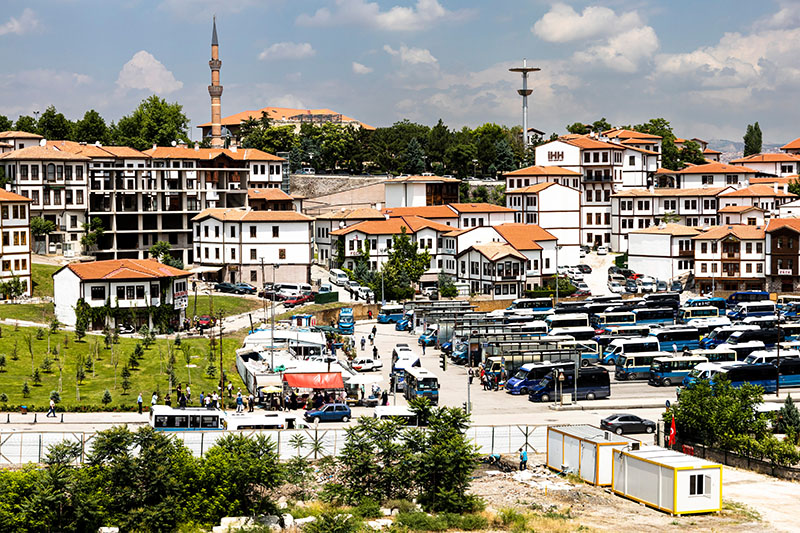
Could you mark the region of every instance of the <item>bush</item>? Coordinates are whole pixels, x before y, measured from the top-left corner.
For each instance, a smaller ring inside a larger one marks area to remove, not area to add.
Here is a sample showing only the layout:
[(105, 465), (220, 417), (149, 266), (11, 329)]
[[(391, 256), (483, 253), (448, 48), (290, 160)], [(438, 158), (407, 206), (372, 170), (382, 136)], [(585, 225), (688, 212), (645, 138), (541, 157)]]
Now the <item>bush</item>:
[(60, 394), (57, 390), (51, 390), (49, 398), (52, 400), (57, 404), (61, 402)]
[(625, 253), (620, 255), (615, 258), (614, 261), (615, 265), (619, 268), (626, 269), (628, 268), (628, 254), (627, 252)]
[(398, 513), (408, 513), (412, 512), (417, 511), (417, 506), (412, 502), (408, 500), (400, 499), (402, 500), (392, 499), (394, 500), (389, 500), (384, 503), (384, 507), (391, 509), (398, 509)]
[(353, 516), (333, 511), (322, 513), (315, 521), (310, 523), (303, 528), (306, 533), (357, 533), (362, 530), (362, 522)]
[(369, 498), (365, 498), (354, 510), (355, 515), (365, 519), (372, 519), (382, 517), (381, 505)]
[(8, 402), (8, 397), (6, 393), (0, 393), (0, 402), (2, 402), (4, 404)]
[(101, 401), (103, 405), (107, 405), (111, 403), (112, 399), (112, 397), (109, 390), (107, 389), (106, 389), (103, 394)]

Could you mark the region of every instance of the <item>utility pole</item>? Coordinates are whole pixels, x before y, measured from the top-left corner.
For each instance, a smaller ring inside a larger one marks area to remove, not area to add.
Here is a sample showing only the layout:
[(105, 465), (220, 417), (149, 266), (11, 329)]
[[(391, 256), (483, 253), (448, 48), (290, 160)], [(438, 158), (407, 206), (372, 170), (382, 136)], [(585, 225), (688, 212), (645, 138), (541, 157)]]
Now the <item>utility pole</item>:
[[(261, 272), (261, 276), (262, 290), (266, 284), (265, 281), (264, 263), (264, 259), (262, 256), (260, 259)], [(265, 320), (266, 320), (266, 309), (267, 305), (266, 303), (266, 299), (263, 299), (263, 303)], [(273, 284), (273, 292), (274, 290), (274, 282)]]
[(275, 301), (275, 277), (276, 271), (280, 265), (276, 264), (273, 264), (272, 276), (273, 280), (273, 287), (271, 304), (270, 315), (271, 327), (270, 332), (271, 332), (270, 355), (271, 359), (270, 366), (272, 372), (274, 373), (274, 334), (275, 322), (274, 317), (275, 309), (274, 311)]
[(556, 287), (555, 304), (558, 304), (559, 294), (559, 283), (558, 260), (558, 253), (560, 246), (556, 244), (555, 251), (555, 256), (556, 278)]
[(219, 329), (220, 371), (220, 384), (221, 382), (220, 391), (221, 402), (223, 413), (225, 410), (224, 394), (225, 390), (224, 376), (223, 353), (223, 314), (221, 310), (218, 315)]

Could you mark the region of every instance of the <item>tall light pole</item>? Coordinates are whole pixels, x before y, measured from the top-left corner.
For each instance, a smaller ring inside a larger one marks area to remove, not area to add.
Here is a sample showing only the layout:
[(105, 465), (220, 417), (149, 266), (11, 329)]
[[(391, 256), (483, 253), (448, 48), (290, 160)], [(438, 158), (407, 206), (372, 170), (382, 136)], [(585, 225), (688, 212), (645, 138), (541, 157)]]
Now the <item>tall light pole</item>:
[(561, 246), (556, 244), (555, 249), (555, 257), (556, 279), (556, 289), (555, 304), (557, 304), (559, 297), (559, 283), (558, 260), (558, 253)]
[(274, 317), (275, 295), (276, 295), (275, 286), (275, 275), (276, 271), (280, 266), (276, 263), (272, 265), (272, 296), (270, 313), (271, 329), (271, 337), (270, 350), (271, 362), (270, 367), (273, 373), (275, 368), (274, 365), (274, 330), (275, 324)]
[(527, 66), (527, 61), (524, 57), (522, 67), (509, 68), (509, 72), (517, 72), (522, 74), (522, 88), (517, 90), (518, 94), (523, 97), (522, 110), (522, 127), (523, 145), (526, 151), (529, 145), (527, 120), (528, 118), (528, 110), (527, 97), (532, 94), (532, 89), (528, 89), (527, 84), (528, 74), (532, 72), (540, 71), (539, 68)]

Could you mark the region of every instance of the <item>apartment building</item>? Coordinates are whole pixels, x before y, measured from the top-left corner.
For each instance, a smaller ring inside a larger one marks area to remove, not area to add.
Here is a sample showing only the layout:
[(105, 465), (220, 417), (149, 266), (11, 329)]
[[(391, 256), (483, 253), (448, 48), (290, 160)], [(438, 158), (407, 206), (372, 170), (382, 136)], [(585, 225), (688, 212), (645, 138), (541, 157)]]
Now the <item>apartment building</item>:
[(290, 195), (278, 188), (250, 188), (247, 193), (248, 195), (248, 206), (255, 210), (269, 210), (273, 211), (290, 210), (302, 212), (302, 203), (303, 197), (295, 196)]
[(508, 243), (490, 242), (471, 246), (457, 254), (458, 271), (457, 276), (458, 281), (468, 283), (471, 293), (489, 295), (495, 300), (514, 299), (524, 295), (524, 287), (527, 258)]
[[(580, 190), (576, 189), (553, 182), (543, 182), (537, 184), (515, 189), (509, 189), (506, 193), (506, 200), (507, 206), (515, 210), (515, 222), (525, 224), (535, 224), (557, 237), (561, 250), (559, 258), (562, 265), (573, 265), (579, 263), (581, 239), (581, 206), (582, 200)], [(587, 199), (592, 194), (587, 189)]]
[(337, 253), (334, 246), (340, 239), (335, 236), (331, 236), (331, 232), (339, 229), (343, 229), (367, 221), (383, 221), (387, 217), (379, 211), (371, 208), (358, 208), (356, 209), (343, 209), (315, 216), (314, 229), (314, 242), (316, 249), (318, 263), (328, 268), (339, 266), (335, 261)]
[(716, 162), (711, 162), (703, 165), (691, 165), (681, 170), (676, 171), (661, 169), (658, 174), (657, 183), (658, 187), (690, 189), (704, 187), (716, 187), (731, 186), (735, 188), (745, 187), (749, 185), (749, 179), (760, 173), (756, 170), (742, 165), (733, 165)]
[(795, 293), (800, 291), (800, 218), (772, 218), (766, 228), (766, 240), (765, 247), (769, 254), (766, 269), (766, 290), (773, 292)]
[(735, 190), (731, 187), (709, 187), (705, 188), (685, 189), (652, 188), (648, 189), (633, 189), (621, 191), (612, 196), (612, 250), (623, 252), (628, 250), (628, 233), (633, 230), (645, 229), (651, 226), (658, 226), (665, 217), (669, 218), (678, 217), (678, 224), (696, 227), (717, 225), (718, 221), (719, 196), (724, 193)]
[(702, 232), (697, 229), (680, 224), (668, 223), (628, 232), (628, 266), (636, 272), (643, 272), (660, 280), (667, 281), (681, 278), (691, 273), (694, 268), (694, 255), (695, 251), (693, 238)]
[(786, 153), (791, 154), (800, 155), (800, 137), (794, 140), (781, 147), (781, 150)]
[(5, 131), (0, 133), (0, 141), (3, 145), (0, 153), (21, 149), (33, 146), (38, 146), (43, 138), (41, 135), (22, 131)]
[(194, 264), (203, 268), (208, 272), (216, 268), (216, 275), (210, 278), (231, 283), (244, 282), (260, 287), (267, 282), (309, 282), (312, 257), (312, 218), (292, 210), (265, 211), (244, 207), (232, 208), (207, 208), (192, 218), (194, 233)]
[(719, 203), (722, 208), (733, 206), (746, 206), (757, 207), (765, 211), (768, 216), (778, 216), (780, 206), (784, 204), (797, 199), (797, 195), (785, 191), (780, 189), (776, 183), (771, 186), (764, 184), (755, 184), (747, 187), (726, 192), (719, 195)]
[(13, 192), (31, 200), (29, 217), (40, 217), (55, 224), (55, 230), (34, 243), (34, 251), (38, 253), (63, 254), (68, 257), (82, 254), (80, 239), (83, 233), (87, 215), (87, 187), (88, 165), (92, 159), (83, 155), (60, 151), (48, 146), (43, 146), (35, 143), (30, 146), (4, 153), (0, 157), (0, 164), (9, 180), (8, 188)]
[(766, 269), (767, 251), (765, 226), (738, 225), (724, 225), (711, 228), (694, 237), (695, 283), (700, 293), (710, 293), (716, 290), (730, 291), (749, 290), (764, 290), (766, 281)]
[(743, 166), (754, 170), (763, 175), (782, 177), (793, 175), (797, 175), (800, 170), (800, 155), (785, 153), (767, 153), (765, 154), (754, 154), (749, 156), (731, 160), (730, 164), (736, 166)]
[[(31, 200), (26, 197), (0, 189), (0, 234), (2, 238), (0, 242), (0, 283), (6, 283), (16, 278), (22, 283), (23, 291), (22, 296), (30, 296), (32, 291), (31, 272), (31, 238), (29, 221)], [(10, 295), (0, 294), (0, 297), (6, 298)]]

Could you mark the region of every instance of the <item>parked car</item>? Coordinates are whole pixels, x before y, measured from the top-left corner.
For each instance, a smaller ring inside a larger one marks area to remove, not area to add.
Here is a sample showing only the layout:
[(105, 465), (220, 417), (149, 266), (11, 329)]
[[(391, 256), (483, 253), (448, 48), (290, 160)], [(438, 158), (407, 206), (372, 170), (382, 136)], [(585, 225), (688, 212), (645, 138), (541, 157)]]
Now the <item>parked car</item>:
[(575, 268), (578, 268), (582, 273), (587, 274), (591, 274), (592, 272), (592, 268), (588, 265), (584, 264), (580, 264)]
[(426, 287), (421, 290), (421, 294), (427, 298), (429, 298), (432, 293), (434, 292), (438, 292), (438, 291), (437, 287), (433, 286), (428, 286), (430, 287)]
[(636, 281), (639, 286), (642, 293), (650, 293), (655, 292), (655, 283), (653, 279), (645, 276)]
[(300, 295), (291, 297), (283, 301), (283, 305), (286, 307), (292, 307), (305, 304), (309, 302), (313, 302), (315, 297), (313, 293), (305, 293)]
[(586, 253), (582, 248), (579, 252), (579, 259), (580, 257), (582, 259), (586, 257)]
[(608, 253), (608, 247), (606, 246), (599, 246), (597, 249), (597, 254), (600, 255), (607, 255)]
[(225, 293), (236, 293), (236, 284), (225, 282), (221, 282), (223, 283), (218, 283), (214, 285), (214, 290)]
[(613, 274), (622, 274), (622, 269), (621, 269), (615, 265), (612, 265), (608, 267), (608, 275), (610, 276)]
[(359, 286), (355, 292), (358, 294), (358, 298), (366, 301), (368, 298), (370, 302), (375, 302), (375, 297), (374, 293), (369, 287)]
[(679, 293), (683, 291), (683, 287), (680, 281), (678, 280), (673, 280), (670, 286), (670, 291), (673, 292), (677, 292)]
[(654, 421), (642, 418), (631, 414), (621, 413), (619, 414), (613, 414), (601, 420), (600, 427), (606, 430), (612, 431), (617, 434), (648, 433), (653, 433), (657, 427)]
[(240, 282), (235, 284), (235, 293), (240, 294), (256, 294), (257, 288), (249, 283)]
[(351, 410), (348, 405), (340, 403), (332, 403), (330, 404), (326, 404), (317, 409), (312, 409), (305, 412), (304, 417), (306, 421), (316, 423), (326, 421), (335, 421), (348, 422), (351, 417)]
[(587, 288), (585, 289), (579, 289), (571, 296), (582, 297), (587, 297), (592, 295), (591, 291)]
[(608, 283), (608, 287), (609, 291), (615, 294), (621, 294), (625, 292), (625, 288), (622, 284), (617, 281), (612, 281)]
[(626, 292), (632, 293), (636, 293), (639, 291), (639, 287), (635, 281), (631, 279), (627, 279), (625, 283), (625, 288)]
[(575, 287), (580, 290), (584, 290), (586, 291), (590, 290), (589, 286), (583, 281), (576, 281), (574, 284)]
[(351, 367), (355, 370), (361, 372), (375, 371), (381, 369), (383, 366), (382, 362), (378, 359), (374, 359), (371, 357), (361, 357), (356, 359), (351, 363)]
[(258, 293), (258, 296), (262, 298), (267, 298), (272, 299), (278, 292), (279, 288), (271, 283), (267, 283)]
[(359, 287), (360, 287), (359, 283), (353, 280), (348, 280), (343, 285), (345, 289), (348, 293), (352, 295), (355, 290)]
[(568, 271), (568, 276), (573, 280), (577, 281), (581, 281), (585, 278), (584, 277), (583, 273), (575, 267), (571, 267)]
[(326, 293), (333, 292), (332, 285), (329, 283), (321, 283), (320, 287), (318, 292), (321, 294)]
[(209, 315), (203, 315), (198, 318), (197, 327), (201, 330), (213, 327), (215, 324), (215, 318)]
[(662, 280), (658, 280), (656, 284), (656, 290), (659, 292), (667, 292), (668, 290), (668, 286), (667, 282)]

